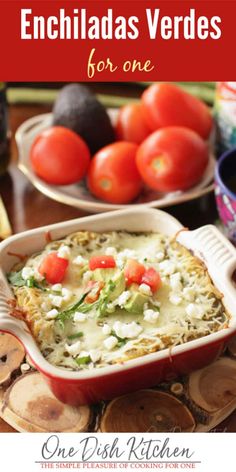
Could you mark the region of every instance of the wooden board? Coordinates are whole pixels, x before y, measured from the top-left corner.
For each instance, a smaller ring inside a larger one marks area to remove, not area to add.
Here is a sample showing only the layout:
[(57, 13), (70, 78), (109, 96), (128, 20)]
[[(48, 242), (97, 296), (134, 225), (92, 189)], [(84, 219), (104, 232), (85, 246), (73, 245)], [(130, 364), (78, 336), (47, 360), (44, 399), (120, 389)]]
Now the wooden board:
[[(0, 432), (24, 431), (28, 432), (45, 431), (43, 432), (58, 431), (143, 432), (148, 431), (158, 432), (185, 431), (197, 432), (214, 430), (223, 431), (229, 427), (229, 431), (236, 431), (236, 360), (233, 349), (226, 351), (225, 355), (209, 366), (193, 373), (170, 382), (163, 383), (154, 388), (132, 393), (94, 407), (71, 407), (58, 401), (49, 390), (42, 377), (28, 363), (28, 372), (26, 363), (27, 359), (23, 359), (23, 366), (13, 372), (11, 379), (0, 390)], [(30, 409), (33, 403), (38, 406), (33, 417)], [(43, 396), (44, 400), (41, 404), (37, 400)], [(27, 390), (27, 395), (23, 394)], [(230, 419), (225, 421), (230, 415)]]

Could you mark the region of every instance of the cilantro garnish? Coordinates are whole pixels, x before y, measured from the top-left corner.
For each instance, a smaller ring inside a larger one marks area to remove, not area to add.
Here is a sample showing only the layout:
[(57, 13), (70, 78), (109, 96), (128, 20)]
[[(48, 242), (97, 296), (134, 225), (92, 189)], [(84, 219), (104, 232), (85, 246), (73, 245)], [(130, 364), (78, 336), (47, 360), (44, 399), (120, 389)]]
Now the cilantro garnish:
[(91, 363), (91, 359), (90, 355), (86, 356), (80, 357), (77, 357), (75, 360), (78, 365), (85, 365), (89, 363), (90, 361)]
[(16, 286), (21, 287), (26, 285), (26, 281), (22, 278), (22, 271), (18, 271), (20, 272), (10, 272), (7, 276), (8, 280), (12, 285)]
[(63, 311), (58, 314), (56, 319), (59, 321), (62, 326), (63, 328), (64, 326), (65, 321), (66, 321), (72, 318), (72, 317), (79, 307), (80, 311), (81, 311), (82, 304), (88, 293), (89, 292), (85, 292), (81, 297), (78, 302), (77, 302), (72, 306), (66, 310)]
[(81, 297), (78, 302), (77, 302), (72, 306), (66, 310), (63, 311), (58, 314), (56, 319), (60, 322), (63, 329), (66, 321), (71, 319), (77, 310), (81, 313), (87, 313), (91, 311), (91, 310), (95, 308), (99, 317), (106, 315), (107, 311), (107, 306), (110, 301), (110, 296), (111, 292), (115, 290), (116, 286), (115, 282), (109, 280), (105, 287), (101, 290), (100, 296), (98, 300), (92, 303), (85, 303), (84, 301), (89, 292), (89, 291), (85, 292)]
[(46, 290), (42, 285), (37, 282), (33, 276), (30, 277), (26, 280), (22, 278), (22, 269), (21, 271), (15, 272), (10, 272), (7, 276), (9, 282), (14, 286), (21, 287), (26, 286), (30, 288), (37, 288), (41, 290), (46, 291)]
[(74, 340), (78, 338), (83, 337), (84, 333), (82, 332), (79, 332), (72, 334), (68, 336), (67, 337), (68, 340)]
[(128, 338), (122, 338), (118, 336), (114, 330), (112, 330), (111, 333), (111, 335), (117, 338), (118, 342), (117, 347), (121, 347), (125, 345), (128, 341)]

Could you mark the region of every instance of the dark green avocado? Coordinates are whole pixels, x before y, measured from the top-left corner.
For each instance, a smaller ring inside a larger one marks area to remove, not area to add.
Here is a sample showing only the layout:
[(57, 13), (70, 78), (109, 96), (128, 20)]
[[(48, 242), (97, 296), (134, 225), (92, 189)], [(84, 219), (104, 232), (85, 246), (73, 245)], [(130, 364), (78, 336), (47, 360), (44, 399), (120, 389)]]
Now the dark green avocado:
[(90, 150), (92, 155), (105, 146), (115, 141), (115, 134), (110, 119), (104, 106), (99, 102), (95, 96), (86, 86), (79, 84), (70, 84), (63, 87), (58, 96), (53, 108), (53, 125), (58, 126), (63, 126), (72, 130), (82, 137), (87, 144)]

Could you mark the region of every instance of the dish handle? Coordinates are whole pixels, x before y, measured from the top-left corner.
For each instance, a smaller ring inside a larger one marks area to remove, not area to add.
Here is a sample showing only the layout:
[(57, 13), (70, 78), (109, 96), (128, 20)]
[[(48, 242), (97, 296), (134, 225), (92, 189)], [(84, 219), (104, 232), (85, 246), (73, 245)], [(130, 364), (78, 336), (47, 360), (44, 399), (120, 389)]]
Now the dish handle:
[[(15, 133), (15, 137), (19, 151), (20, 152), (24, 152), (22, 151), (23, 147), (23, 143), (28, 134), (35, 128), (36, 128), (42, 123), (42, 115), (37, 115), (38, 116), (34, 116), (22, 123)], [(43, 116), (47, 116), (46, 117), (50, 116), (50, 114), (44, 114)]]
[(24, 344), (26, 338), (30, 333), (28, 328), (25, 322), (18, 316), (20, 315), (17, 311), (14, 306), (14, 299), (11, 291), (7, 285), (4, 281), (4, 278), (2, 272), (0, 272), (0, 276), (1, 280), (0, 281), (0, 332), (7, 332), (15, 336)]
[(209, 273), (217, 287), (225, 294), (226, 292), (231, 298), (235, 300), (236, 292), (236, 288), (233, 279), (233, 275), (236, 269), (236, 250), (232, 244), (224, 237), (214, 225), (206, 225), (196, 230), (180, 232), (177, 238), (179, 242), (189, 249), (205, 263)]

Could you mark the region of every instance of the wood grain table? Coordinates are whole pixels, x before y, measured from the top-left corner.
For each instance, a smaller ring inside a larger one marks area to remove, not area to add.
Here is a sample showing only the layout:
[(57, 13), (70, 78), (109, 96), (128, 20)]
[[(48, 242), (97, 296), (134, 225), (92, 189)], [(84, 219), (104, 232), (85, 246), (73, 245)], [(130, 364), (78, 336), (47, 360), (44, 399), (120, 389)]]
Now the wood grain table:
[[(80, 217), (85, 216), (84, 212), (51, 200), (36, 190), (22, 173), (17, 169), (17, 150), (14, 138), (14, 134), (18, 126), (27, 119), (37, 114), (50, 112), (52, 107), (45, 105), (28, 105), (11, 105), (9, 111), (12, 139), (11, 148), (12, 162), (6, 175), (0, 178), (0, 192), (6, 207), (13, 230), (16, 233), (32, 228)], [(213, 193), (196, 200), (168, 208), (168, 212), (180, 220), (186, 226), (192, 229), (205, 224), (214, 223), (218, 219)], [(236, 432), (236, 412), (217, 428), (217, 431), (221, 431)], [(13, 430), (0, 420), (0, 432), (5, 432)], [(100, 93), (106, 93), (106, 86), (102, 84), (96, 87)], [(113, 93), (120, 89), (122, 85), (114, 85)], [(111, 85), (109, 85), (109, 93), (111, 93)], [(141, 92), (137, 91), (137, 95)]]

